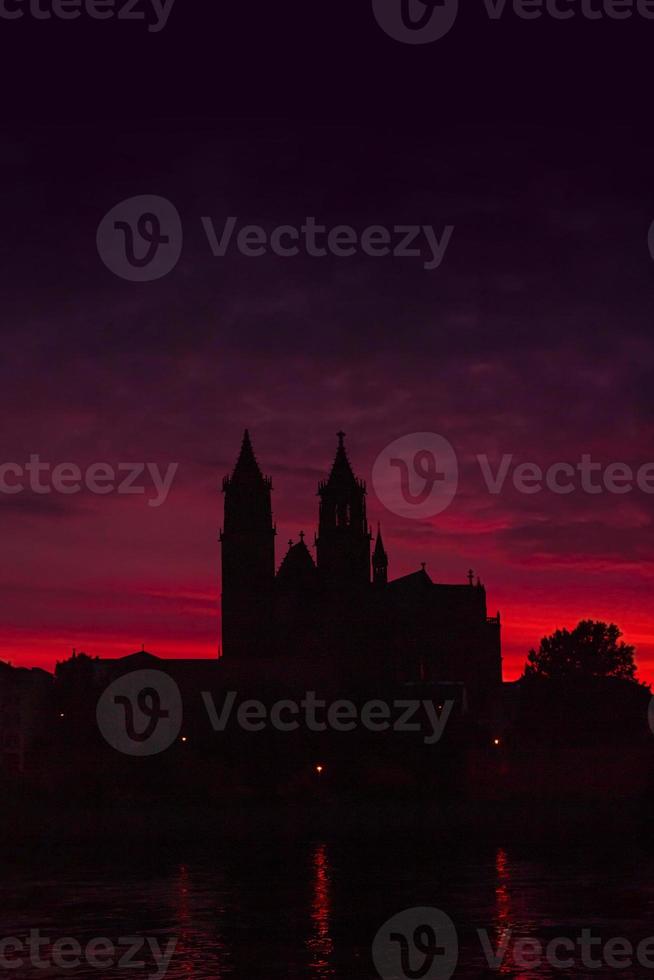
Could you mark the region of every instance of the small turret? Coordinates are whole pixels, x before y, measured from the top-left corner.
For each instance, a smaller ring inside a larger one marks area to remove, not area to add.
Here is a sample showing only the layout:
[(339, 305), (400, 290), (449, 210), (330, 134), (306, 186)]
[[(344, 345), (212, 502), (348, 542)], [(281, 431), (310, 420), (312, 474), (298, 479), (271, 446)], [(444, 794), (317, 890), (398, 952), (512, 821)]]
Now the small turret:
[(374, 551), (372, 559), (373, 573), (373, 583), (376, 585), (386, 585), (388, 578), (388, 557), (384, 547), (381, 532), (380, 525), (378, 522), (378, 527)]

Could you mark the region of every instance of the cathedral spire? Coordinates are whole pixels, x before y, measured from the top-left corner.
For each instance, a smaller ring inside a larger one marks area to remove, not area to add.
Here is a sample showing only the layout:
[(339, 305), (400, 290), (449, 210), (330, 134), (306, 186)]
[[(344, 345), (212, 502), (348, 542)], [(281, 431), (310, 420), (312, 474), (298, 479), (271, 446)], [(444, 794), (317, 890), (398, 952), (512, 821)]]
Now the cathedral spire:
[(271, 481), (264, 477), (255, 456), (248, 428), (245, 429), (240, 451), (232, 476), (223, 480), (223, 489), (226, 489), (225, 484), (226, 481), (239, 484), (246, 484), (255, 485), (262, 483), (271, 489)]
[(386, 557), (386, 553), (384, 547), (381, 532), (380, 522), (378, 524), (374, 554), (377, 557)]
[(270, 644), (273, 590), (275, 569), (274, 550), (275, 527), (273, 523), (271, 500), (272, 481), (263, 475), (255, 456), (249, 432), (246, 428), (237, 461), (232, 474), (223, 479), (224, 504), (224, 528), (220, 536), (222, 547), (222, 617), (224, 654), (229, 657), (261, 654)]
[(344, 445), (345, 433), (341, 431), (337, 435), (339, 441), (329, 477), (319, 483), (318, 492), (320, 498), (318, 535), (316, 540), (318, 568), (323, 584), (343, 591), (353, 591), (370, 583), (370, 535), (366, 517), (366, 483), (355, 477)]
[(388, 557), (384, 547), (381, 532), (380, 524), (378, 523), (377, 535), (372, 559), (373, 573), (373, 582), (378, 585), (387, 583), (388, 571)]
[(334, 461), (328, 479), (320, 484), (320, 488), (326, 487), (332, 489), (346, 489), (357, 488), (365, 490), (365, 484), (355, 478), (344, 443), (345, 435), (344, 431), (338, 431), (337, 436), (339, 441)]

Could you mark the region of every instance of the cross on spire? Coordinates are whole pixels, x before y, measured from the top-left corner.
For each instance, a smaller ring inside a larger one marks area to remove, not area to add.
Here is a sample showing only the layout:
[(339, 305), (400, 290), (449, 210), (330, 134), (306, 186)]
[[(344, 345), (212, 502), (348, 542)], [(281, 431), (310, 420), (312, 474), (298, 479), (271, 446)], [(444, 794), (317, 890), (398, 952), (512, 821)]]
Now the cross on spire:
[(341, 430), (337, 434), (337, 436), (339, 440), (339, 447), (343, 449), (344, 443), (344, 439), (346, 435), (346, 433)]
[(474, 585), (473, 584), (474, 577), (474, 573), (472, 569), (471, 568), (468, 572), (468, 581), (470, 586)]

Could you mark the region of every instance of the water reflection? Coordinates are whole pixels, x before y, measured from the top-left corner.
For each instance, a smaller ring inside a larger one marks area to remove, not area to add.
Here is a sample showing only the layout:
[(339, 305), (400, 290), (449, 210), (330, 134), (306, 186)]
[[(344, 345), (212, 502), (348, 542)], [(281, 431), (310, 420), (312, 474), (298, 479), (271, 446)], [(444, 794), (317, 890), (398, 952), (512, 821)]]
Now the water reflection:
[(225, 975), (228, 956), (227, 947), (218, 930), (225, 913), (224, 905), (218, 902), (214, 882), (210, 880), (193, 880), (187, 864), (180, 864), (173, 882), (174, 910), (174, 921), (172, 930), (177, 940), (175, 951), (168, 975), (169, 980), (185, 980), (189, 978), (210, 978), (220, 980)]
[[(521, 966), (514, 955), (517, 941), (536, 938), (544, 948), (554, 936), (577, 937), (583, 927), (636, 942), (652, 934), (651, 911), (654, 906), (654, 861), (648, 851), (630, 856), (611, 852), (611, 860), (594, 853), (523, 854), (514, 844), (473, 853), (454, 848), (446, 854), (437, 840), (417, 840), (406, 846), (396, 840), (371, 845), (328, 838), (318, 841), (241, 840), (206, 853), (201, 847), (180, 849), (168, 857), (157, 854), (146, 860), (100, 860), (95, 852), (59, 861), (55, 855), (35, 859), (24, 853), (4, 861), (0, 885), (0, 937), (28, 935), (31, 928), (40, 929), (51, 941), (73, 935), (83, 946), (96, 937), (152, 936), (164, 950), (172, 937), (178, 940), (165, 980), (342, 980), (368, 980), (375, 975), (370, 958), (371, 939), (390, 915), (419, 904), (436, 905), (450, 914), (459, 929), (462, 955), (456, 973), (457, 980), (477, 980), (498, 975), (505, 980), (557, 980), (565, 975), (542, 958), (539, 965)], [(22, 980), (60, 976), (91, 980), (88, 963), (60, 974), (27, 965), (16, 975)], [(490, 970), (476, 930), (487, 930), (491, 953), (501, 953), (505, 936), (511, 936), (496, 969)], [(104, 980), (124, 980), (133, 974), (115, 965), (101, 972)], [(147, 967), (138, 976), (153, 976), (157, 969), (151, 954), (145, 956)], [(592, 973), (603, 980), (616, 974), (604, 964)], [(627, 970), (620, 975), (629, 980), (645, 974)]]
[(180, 865), (176, 888), (177, 902), (177, 942), (175, 959), (180, 974), (192, 977), (194, 968), (191, 952), (191, 935), (193, 926), (191, 918), (189, 902), (189, 877), (186, 865)]
[(312, 856), (313, 876), (313, 893), (311, 909), (312, 933), (307, 942), (307, 946), (312, 955), (310, 966), (316, 977), (333, 977), (335, 970), (331, 962), (334, 946), (330, 931), (331, 907), (331, 873), (325, 842), (315, 845)]
[[(510, 883), (510, 872), (507, 852), (501, 847), (496, 850), (495, 861), (496, 884), (495, 891), (495, 930), (496, 948), (501, 948), (510, 936), (512, 930), (511, 915), (511, 903), (509, 887)], [(514, 973), (506, 959), (503, 960), (498, 972), (505, 975)]]

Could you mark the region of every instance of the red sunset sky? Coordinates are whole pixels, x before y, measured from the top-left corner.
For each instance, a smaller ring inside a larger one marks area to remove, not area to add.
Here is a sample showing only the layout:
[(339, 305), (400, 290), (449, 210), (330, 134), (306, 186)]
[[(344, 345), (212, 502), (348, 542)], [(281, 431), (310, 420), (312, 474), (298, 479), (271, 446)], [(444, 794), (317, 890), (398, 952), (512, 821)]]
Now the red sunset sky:
[[(464, 583), (470, 566), (486, 585), (490, 612), (502, 611), (506, 679), (518, 677), (527, 652), (545, 634), (586, 617), (616, 622), (637, 649), (642, 679), (654, 680), (652, 496), (636, 488), (626, 494), (519, 494), (508, 480), (500, 495), (489, 494), (475, 458), (484, 453), (496, 468), (505, 452), (519, 462), (577, 464), (585, 453), (604, 466), (621, 461), (635, 468), (654, 459), (652, 303), (654, 266), (647, 244), (653, 154), (633, 131), (473, 125), (407, 134), (372, 125), (172, 123), (142, 127), (113, 123), (92, 127), (35, 127), (8, 140), (3, 165), (14, 238), (4, 257), (5, 344), (0, 369), (2, 461), (24, 464), (33, 453), (49, 464), (144, 463), (179, 466), (168, 500), (157, 509), (146, 505), (154, 490), (148, 479), (145, 495), (1, 494), (0, 656), (7, 661), (50, 668), (74, 649), (117, 657), (142, 647), (162, 656), (215, 656), (219, 640), (219, 529), (222, 519), (221, 479), (235, 463), (244, 427), (249, 427), (262, 468), (273, 477), (278, 564), (290, 538), (304, 530), (312, 541), (317, 515), (316, 485), (330, 466), (341, 427), (356, 473), (369, 482), (369, 521), (381, 520), (393, 578), (426, 564), (434, 581)], [(315, 215), (327, 226), (454, 225), (455, 231), (441, 268), (428, 272), (416, 258), (242, 256), (233, 248), (224, 259), (213, 258), (200, 219), (209, 215), (219, 227), (229, 215), (270, 229)], [(176, 269), (158, 281), (138, 284), (117, 278), (101, 262), (94, 242), (99, 221), (118, 201), (147, 192), (174, 201), (184, 225), (184, 249)], [(460, 467), (459, 493), (447, 511), (425, 522), (390, 514), (376, 496), (370, 474), (377, 455), (392, 441), (415, 431), (440, 433), (455, 447)], [(615, 178), (623, 154), (631, 160), (628, 182)]]
[[(70, 496), (63, 510), (54, 496), (42, 498), (53, 511), (48, 518), (35, 505), (16, 505), (15, 533), (6, 545), (3, 634), (4, 656), (13, 662), (51, 668), (75, 647), (101, 656), (119, 656), (144, 646), (161, 656), (215, 656), (219, 637), (219, 547), (215, 536), (223, 515), (218, 476), (230, 467), (226, 454), (202, 462), (182, 459), (171, 493), (161, 508), (150, 508), (151, 486), (144, 496)], [(597, 544), (605, 527), (620, 528), (637, 555), (644, 503), (630, 497), (552, 497), (546, 489), (536, 496), (522, 496), (511, 490), (495, 497), (486, 492), (476, 463), (462, 467), (460, 491), (449, 509), (428, 521), (412, 521), (390, 514), (378, 500), (369, 479), (373, 458), (382, 447), (375, 418), (351, 406), (348, 445), (355, 470), (369, 481), (369, 519), (381, 520), (392, 577), (416, 569), (423, 560), (435, 581), (462, 582), (471, 566), (487, 587), (490, 614), (502, 610), (506, 679), (519, 676), (526, 652), (544, 633), (587, 617), (616, 621), (638, 649), (642, 679), (652, 680), (653, 626), (646, 607), (651, 573), (646, 562), (626, 559)], [(273, 476), (278, 563), (289, 539), (304, 529), (311, 538), (316, 522), (315, 484), (329, 466), (335, 446), (333, 415), (321, 413), (319, 434), (303, 428), (307, 456), (318, 463), (303, 466), (299, 446), (284, 460), (285, 429), (291, 431), (290, 419), (255, 424), (253, 436), (261, 465)], [(234, 457), (241, 439), (234, 427), (220, 438)], [(37, 543), (34, 552), (25, 548), (18, 531)], [(387, 431), (386, 442), (405, 433), (397, 428)], [(32, 585), (35, 566), (41, 569), (37, 586)], [(449, 418), (448, 433), (456, 429), (456, 418)], [(316, 377), (317, 391), (330, 389)]]

